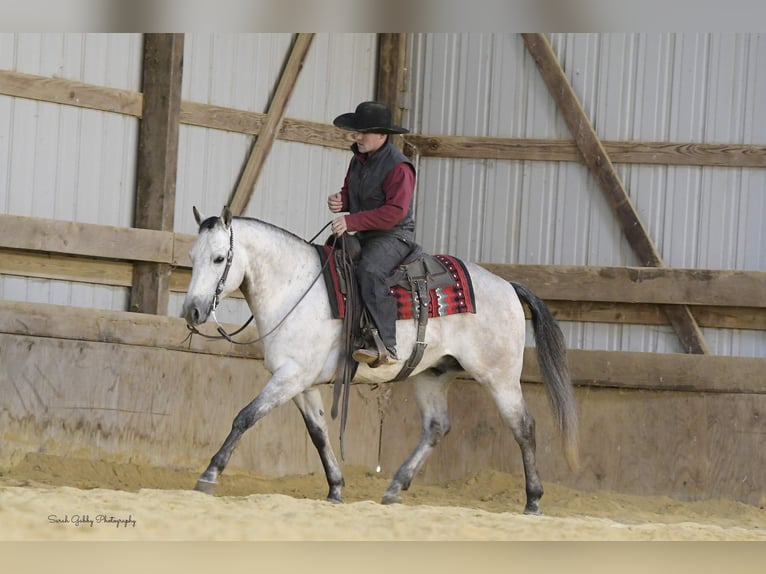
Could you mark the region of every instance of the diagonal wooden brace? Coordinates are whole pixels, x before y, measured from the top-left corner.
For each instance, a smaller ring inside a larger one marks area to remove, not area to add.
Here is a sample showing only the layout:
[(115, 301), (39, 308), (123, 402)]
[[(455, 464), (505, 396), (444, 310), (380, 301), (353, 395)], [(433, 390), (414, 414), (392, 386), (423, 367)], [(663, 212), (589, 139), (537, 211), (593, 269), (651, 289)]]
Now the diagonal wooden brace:
[[(582, 155), (584, 161), (597, 180), (629, 244), (643, 266), (650, 267), (663, 267), (664, 263), (651, 238), (643, 224), (590, 121), (582, 107), (547, 38), (543, 33), (522, 34), (525, 44), (566, 122)], [(663, 310), (686, 352), (700, 354), (709, 354), (709, 348), (702, 332), (688, 306), (678, 305), (664, 305)]]

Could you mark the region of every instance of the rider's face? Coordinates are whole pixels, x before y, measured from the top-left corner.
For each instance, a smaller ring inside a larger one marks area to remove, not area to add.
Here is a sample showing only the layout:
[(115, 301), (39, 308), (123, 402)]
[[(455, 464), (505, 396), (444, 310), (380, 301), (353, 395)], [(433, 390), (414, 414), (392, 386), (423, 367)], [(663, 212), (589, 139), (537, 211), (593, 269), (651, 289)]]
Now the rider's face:
[(386, 134), (358, 132), (353, 132), (352, 136), (358, 148), (361, 153), (373, 153), (382, 147), (385, 142), (387, 137)]

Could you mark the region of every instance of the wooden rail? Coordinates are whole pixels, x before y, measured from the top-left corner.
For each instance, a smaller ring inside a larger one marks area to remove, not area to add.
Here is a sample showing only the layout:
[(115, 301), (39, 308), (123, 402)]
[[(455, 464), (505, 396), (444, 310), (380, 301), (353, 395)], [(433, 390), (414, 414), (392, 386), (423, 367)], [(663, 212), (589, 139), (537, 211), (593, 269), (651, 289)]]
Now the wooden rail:
[[(413, 146), (421, 157), (537, 161), (553, 161), (582, 162), (582, 155), (574, 141), (541, 139), (455, 136), (443, 135), (421, 135), (413, 134), (405, 136), (406, 141)], [(766, 146), (667, 142), (647, 142), (602, 140), (604, 148), (614, 163), (671, 165), (680, 166), (766, 167)]]
[[(583, 350), (568, 350), (568, 360), (574, 382), (581, 385), (627, 389), (640, 389), (726, 393), (766, 394), (766, 359), (762, 358)], [(174, 350), (257, 359), (264, 358), (261, 344), (239, 346), (223, 341), (211, 341), (198, 336), (187, 339), (188, 332), (182, 319), (148, 314), (84, 309), (66, 306), (0, 301), (0, 333), (37, 337), (49, 337), (81, 341), (164, 348)], [(529, 383), (541, 383), (534, 348), (526, 348), (522, 380)], [(201, 329), (215, 335), (213, 328)]]
[[(666, 325), (667, 320), (657, 307), (662, 304), (692, 305), (701, 326), (709, 327), (766, 330), (766, 272), (754, 271), (656, 268), (555, 266), (482, 263), (484, 267), (505, 279), (524, 283), (547, 302), (559, 320), (629, 324)], [(0, 214), (0, 274), (126, 287), (131, 287), (134, 262), (164, 263), (173, 267), (170, 283), (171, 292), (186, 292), (191, 274), (188, 253), (195, 236), (164, 231), (131, 229)]]
[(174, 236), (172, 232), (89, 224), (50, 219), (8, 215), (0, 215), (0, 247), (88, 257), (117, 259), (131, 261), (166, 263), (173, 262)]
[[(69, 306), (20, 302), (0, 301), (0, 332), (15, 335), (42, 337), (161, 348), (210, 354), (259, 359), (263, 358), (262, 344), (258, 343), (251, 345), (234, 345), (226, 341), (209, 339), (199, 336), (188, 337), (189, 333), (184, 320), (180, 318), (140, 313), (101, 310), (97, 311)], [(202, 327), (200, 331), (217, 337), (213, 326)], [(245, 337), (251, 336), (255, 330), (242, 332)], [(233, 331), (240, 325), (226, 325)]]
[(542, 299), (692, 305), (735, 305), (751, 307), (766, 307), (766, 272), (758, 271), (677, 269), (671, 268), (524, 265), (483, 263), (484, 267), (507, 280), (517, 281), (535, 286), (536, 292)]
[[(470, 137), (444, 135), (408, 134), (405, 139), (422, 157), (581, 162), (582, 158), (574, 141), (525, 138)], [(746, 167), (766, 167), (766, 146), (739, 144), (709, 144), (697, 142), (648, 142), (603, 140), (604, 147), (614, 163)], [(59, 78), (51, 78), (4, 70), (0, 70), (0, 94), (96, 110), (141, 117), (142, 93), (105, 87)], [(266, 122), (267, 114), (182, 100), (180, 114), (180, 123), (258, 136)], [(328, 124), (285, 118), (277, 134), (277, 139), (346, 150), (351, 145), (347, 133)]]

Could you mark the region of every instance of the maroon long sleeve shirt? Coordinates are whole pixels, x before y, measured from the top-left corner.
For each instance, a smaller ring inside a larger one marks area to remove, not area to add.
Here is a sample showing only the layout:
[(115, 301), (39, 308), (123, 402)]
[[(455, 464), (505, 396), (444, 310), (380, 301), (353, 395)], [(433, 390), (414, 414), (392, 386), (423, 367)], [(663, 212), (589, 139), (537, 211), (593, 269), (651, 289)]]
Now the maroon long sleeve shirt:
[[(400, 163), (390, 170), (384, 181), (383, 190), (386, 198), (384, 205), (378, 208), (345, 215), (346, 227), (350, 231), (388, 230), (401, 221), (407, 214), (414, 191), (415, 177), (414, 172), (407, 163)], [(342, 211), (348, 211), (348, 172), (340, 191), (343, 204)], [(356, 157), (363, 162), (367, 160), (367, 154), (361, 154)]]

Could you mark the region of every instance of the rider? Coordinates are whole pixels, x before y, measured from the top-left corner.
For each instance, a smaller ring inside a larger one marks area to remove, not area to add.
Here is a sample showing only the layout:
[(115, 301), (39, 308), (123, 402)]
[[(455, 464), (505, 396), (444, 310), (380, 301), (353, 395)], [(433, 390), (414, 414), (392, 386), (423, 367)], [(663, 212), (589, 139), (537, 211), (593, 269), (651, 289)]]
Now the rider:
[(413, 216), (413, 201), (415, 178), (415, 168), (402, 152), (394, 146), (389, 135), (408, 133), (407, 129), (391, 124), (391, 110), (383, 103), (368, 101), (359, 104), (354, 112), (343, 114), (335, 118), (333, 125), (353, 132), (352, 158), (341, 190), (328, 197), (328, 207), (332, 213), (349, 212), (332, 220), (332, 231), (337, 237), (348, 231), (356, 232), (361, 245), (361, 258), (357, 266), (357, 275), (362, 299), (387, 352), (379, 354), (376, 345), (355, 350), (353, 356), (354, 360), (376, 366), (398, 359), (396, 352), (396, 303), (385, 281), (414, 246), (415, 223)]

